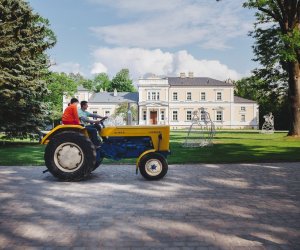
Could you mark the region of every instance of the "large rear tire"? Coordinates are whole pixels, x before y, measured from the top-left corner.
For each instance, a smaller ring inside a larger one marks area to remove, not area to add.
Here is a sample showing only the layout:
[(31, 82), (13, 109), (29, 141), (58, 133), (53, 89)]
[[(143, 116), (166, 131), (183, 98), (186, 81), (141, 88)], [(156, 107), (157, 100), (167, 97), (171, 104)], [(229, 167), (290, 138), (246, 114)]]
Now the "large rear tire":
[(96, 155), (95, 148), (93, 144), (89, 138), (78, 132), (71, 131), (67, 131), (58, 134), (53, 137), (48, 144), (46, 148), (44, 157), (46, 166), (51, 173), (57, 178), (61, 180), (68, 181), (79, 181), (87, 177), (91, 172), (95, 165), (96, 161)]
[(140, 160), (138, 164), (140, 172), (143, 177), (148, 180), (158, 180), (164, 177), (166, 174), (168, 170), (168, 164), (165, 158), (165, 157), (158, 153), (151, 152), (143, 156)]

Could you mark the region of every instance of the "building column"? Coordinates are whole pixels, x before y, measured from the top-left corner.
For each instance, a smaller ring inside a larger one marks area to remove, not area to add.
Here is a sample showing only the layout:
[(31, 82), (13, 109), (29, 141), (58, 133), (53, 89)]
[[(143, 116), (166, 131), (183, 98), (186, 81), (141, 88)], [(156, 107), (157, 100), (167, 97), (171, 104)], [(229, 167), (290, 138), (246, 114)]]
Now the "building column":
[(150, 114), (149, 107), (147, 107), (146, 110), (146, 125), (148, 125), (149, 117), (150, 119)]
[(160, 108), (158, 108), (158, 115), (157, 120), (157, 124), (160, 124)]
[(142, 120), (143, 120), (142, 112), (142, 108), (139, 104), (138, 109), (139, 116), (138, 119), (138, 125), (140, 125)]

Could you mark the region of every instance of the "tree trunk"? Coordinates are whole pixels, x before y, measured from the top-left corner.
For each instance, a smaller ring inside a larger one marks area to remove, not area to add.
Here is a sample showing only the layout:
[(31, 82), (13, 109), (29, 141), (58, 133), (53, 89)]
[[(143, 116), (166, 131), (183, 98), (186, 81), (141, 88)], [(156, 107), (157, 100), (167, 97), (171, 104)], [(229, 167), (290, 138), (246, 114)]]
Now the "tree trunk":
[(289, 69), (289, 96), (290, 104), (291, 120), (291, 124), (290, 129), (288, 135), (292, 136), (296, 136), (299, 137), (300, 135), (300, 65), (299, 61), (294, 61), (296, 62), (291, 62), (288, 67)]

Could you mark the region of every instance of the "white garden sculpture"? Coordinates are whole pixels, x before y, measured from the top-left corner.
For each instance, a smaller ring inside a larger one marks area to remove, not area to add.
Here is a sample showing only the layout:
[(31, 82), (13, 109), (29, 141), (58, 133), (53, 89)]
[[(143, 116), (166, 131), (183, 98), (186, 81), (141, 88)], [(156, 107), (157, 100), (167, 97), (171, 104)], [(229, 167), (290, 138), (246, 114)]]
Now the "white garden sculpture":
[(264, 116), (265, 121), (262, 127), (261, 133), (270, 134), (274, 133), (274, 117), (271, 112), (270, 113)]
[(183, 145), (185, 147), (202, 147), (214, 145), (212, 143), (213, 138), (215, 134), (215, 128), (214, 124), (211, 119), (209, 113), (207, 112), (202, 108), (200, 108), (200, 116), (198, 115), (198, 111), (193, 111), (192, 123), (189, 128), (188, 133), (186, 137), (186, 139)]

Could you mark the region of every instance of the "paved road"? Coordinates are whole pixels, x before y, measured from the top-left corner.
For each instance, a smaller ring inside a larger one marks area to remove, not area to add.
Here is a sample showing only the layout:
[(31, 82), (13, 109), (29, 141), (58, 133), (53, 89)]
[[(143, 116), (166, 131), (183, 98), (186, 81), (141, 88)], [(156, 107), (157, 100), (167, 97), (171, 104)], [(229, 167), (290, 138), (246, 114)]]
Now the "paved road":
[(134, 166), (102, 166), (86, 181), (77, 183), (59, 182), (48, 173), (42, 174), (43, 167), (0, 167), (0, 248), (5, 249), (112, 249), (275, 249), (300, 249), (300, 163), (274, 163), (264, 164), (171, 165), (167, 175), (163, 180), (154, 182), (145, 181), (140, 175), (136, 176)]

